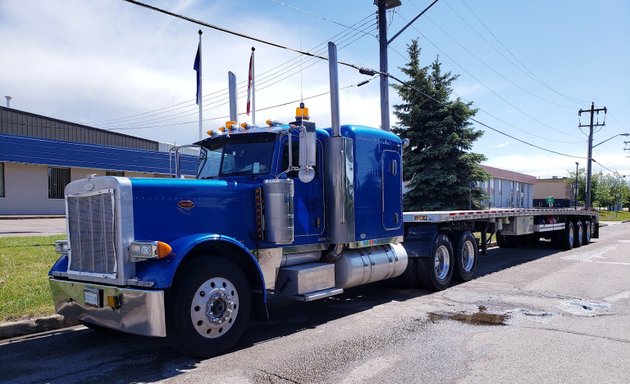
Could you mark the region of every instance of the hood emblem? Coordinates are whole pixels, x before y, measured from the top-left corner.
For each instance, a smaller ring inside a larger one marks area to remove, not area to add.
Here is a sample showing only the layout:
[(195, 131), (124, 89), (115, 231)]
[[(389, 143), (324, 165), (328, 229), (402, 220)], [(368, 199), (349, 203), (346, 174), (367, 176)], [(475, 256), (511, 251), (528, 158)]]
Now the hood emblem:
[(84, 190), (87, 191), (92, 191), (94, 188), (95, 187), (94, 184), (90, 183), (86, 183), (84, 186)]
[(182, 200), (178, 202), (178, 207), (184, 209), (190, 209), (194, 207), (195, 206), (194, 202), (193, 202), (189, 200)]

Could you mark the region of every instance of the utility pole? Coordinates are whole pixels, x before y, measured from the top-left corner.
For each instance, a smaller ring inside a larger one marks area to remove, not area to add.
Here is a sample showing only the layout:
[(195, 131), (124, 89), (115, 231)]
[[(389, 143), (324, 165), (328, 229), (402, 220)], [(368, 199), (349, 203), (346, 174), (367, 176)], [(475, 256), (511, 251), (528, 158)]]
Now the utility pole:
[(592, 199), (591, 201), (592, 193), (591, 183), (592, 171), (592, 160), (593, 138), (593, 127), (605, 126), (605, 123), (601, 123), (594, 124), (594, 117), (595, 113), (599, 114), (600, 111), (604, 111), (604, 113), (607, 113), (607, 107), (599, 108), (595, 108), (593, 101), (591, 107), (592, 108), (586, 110), (580, 109), (578, 113), (579, 117), (584, 112), (590, 112), (590, 121), (589, 125), (580, 124), (579, 127), (589, 127), (588, 145), (587, 164), (586, 186), (585, 209), (592, 209)]
[(390, 131), (389, 106), (389, 83), (387, 74), (388, 72), (387, 39), (387, 23), (386, 18), (387, 0), (378, 0), (378, 23), (379, 39), (380, 61), (380, 88), (381, 110), (381, 129), (385, 131)]
[(375, 0), (378, 10), (379, 49), (380, 51), (380, 88), (381, 110), (381, 130), (390, 131), (389, 100), (388, 53), (387, 48), (390, 43), (395, 39), (414, 22), (432, 7), (439, 0), (435, 0), (391, 38), (387, 40), (387, 31), (386, 10), (402, 5), (400, 0)]

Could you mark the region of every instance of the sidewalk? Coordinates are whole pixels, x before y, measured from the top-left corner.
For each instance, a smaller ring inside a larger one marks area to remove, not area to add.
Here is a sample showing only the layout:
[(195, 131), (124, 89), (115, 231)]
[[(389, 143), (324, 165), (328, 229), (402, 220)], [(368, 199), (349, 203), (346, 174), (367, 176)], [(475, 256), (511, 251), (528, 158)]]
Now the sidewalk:
[(17, 236), (45, 236), (49, 235), (62, 234), (66, 232), (66, 221), (65, 216), (60, 216), (56, 215), (54, 216), (0, 216), (0, 237)]

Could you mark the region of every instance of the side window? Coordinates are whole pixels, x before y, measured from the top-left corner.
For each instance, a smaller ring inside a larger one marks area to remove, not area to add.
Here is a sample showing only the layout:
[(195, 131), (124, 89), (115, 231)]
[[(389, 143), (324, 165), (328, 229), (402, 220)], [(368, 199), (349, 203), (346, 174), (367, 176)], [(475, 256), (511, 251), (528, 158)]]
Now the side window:
[(67, 184), (70, 183), (70, 168), (48, 168), (48, 198), (53, 199), (64, 199), (64, 189)]

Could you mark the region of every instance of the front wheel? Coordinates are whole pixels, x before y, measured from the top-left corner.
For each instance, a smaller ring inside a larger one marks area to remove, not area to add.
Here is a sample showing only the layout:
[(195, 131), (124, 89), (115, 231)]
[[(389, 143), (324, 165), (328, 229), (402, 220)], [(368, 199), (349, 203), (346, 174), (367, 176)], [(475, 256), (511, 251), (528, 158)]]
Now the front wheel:
[(181, 352), (196, 357), (211, 357), (225, 352), (237, 342), (245, 329), (251, 310), (251, 294), (249, 282), (241, 270), (231, 261), (221, 258), (199, 258), (188, 263), (177, 277), (167, 305), (167, 336), (172, 345)]

